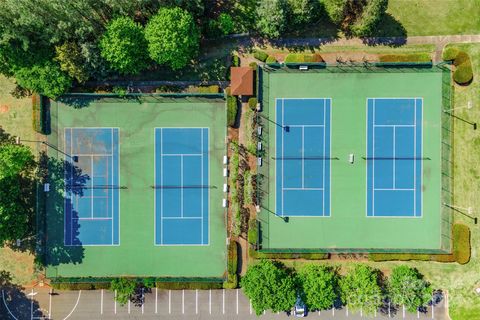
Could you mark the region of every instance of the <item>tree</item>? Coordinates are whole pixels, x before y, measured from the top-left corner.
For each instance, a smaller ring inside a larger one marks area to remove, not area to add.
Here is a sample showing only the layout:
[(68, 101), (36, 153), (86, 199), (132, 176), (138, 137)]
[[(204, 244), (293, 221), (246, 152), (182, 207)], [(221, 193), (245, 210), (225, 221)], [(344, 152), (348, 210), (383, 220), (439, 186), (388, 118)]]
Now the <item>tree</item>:
[(245, 275), (241, 281), (241, 285), (245, 293), (250, 300), (257, 315), (259, 315), (265, 310), (271, 309), (273, 312), (290, 310), (295, 303), (296, 297), (296, 290), (294, 280), (291, 274), (280, 263), (267, 260), (262, 260), (257, 264), (249, 267)]
[(136, 74), (146, 68), (148, 64), (147, 43), (145, 39), (143, 27), (133, 21), (133, 19), (126, 17), (121, 17), (115, 19), (108, 24), (107, 28), (100, 41), (101, 56), (110, 63), (111, 68), (123, 74)]
[(310, 0), (288, 0), (288, 7), (289, 27), (302, 26), (312, 22), (316, 16), (319, 10), (318, 5), (318, 1)]
[(42, 64), (37, 64), (30, 67), (25, 67), (21, 68), (15, 72), (15, 77), (19, 85), (23, 87), (51, 98), (55, 98), (68, 91), (72, 84), (72, 80), (66, 73), (61, 70), (59, 65), (52, 61), (48, 61)]
[(334, 270), (330, 267), (312, 264), (306, 264), (301, 270), (299, 277), (300, 282), (302, 285), (303, 291), (305, 295), (305, 302), (310, 310), (319, 310), (330, 309), (333, 305), (337, 297), (336, 289), (337, 285), (337, 276)]
[(23, 172), (27, 171), (33, 167), (35, 162), (34, 157), (31, 151), (28, 147), (21, 145), (5, 144), (0, 146), (0, 179), (17, 176), (22, 174)]
[(132, 279), (126, 278), (116, 278), (111, 281), (111, 283), (110, 290), (117, 293), (116, 294), (115, 300), (121, 305), (125, 305), (131, 298), (134, 294), (137, 286), (136, 282)]
[(367, 314), (372, 314), (379, 308), (382, 302), (382, 291), (379, 284), (378, 273), (377, 271), (366, 265), (358, 264), (344, 277), (340, 280), (341, 297), (344, 304), (347, 304), (350, 309), (355, 311), (360, 309)]
[(359, 37), (371, 36), (374, 32), (376, 27), (385, 13), (388, 4), (388, 0), (367, 0), (363, 1), (349, 0), (321, 0), (328, 15), (333, 23), (337, 24), (347, 34)]
[(27, 237), (32, 229), (33, 205), (33, 192), (32, 187), (34, 183), (32, 179), (35, 162), (34, 157), (30, 149), (25, 146), (11, 144), (8, 134), (2, 134), (2, 139), (0, 146), (0, 247), (9, 242), (13, 242), (17, 239), (23, 239)]
[(432, 289), (429, 284), (429, 283), (424, 280), (422, 275), (415, 268), (411, 268), (405, 265), (394, 267), (388, 281), (388, 293), (392, 302), (397, 305), (406, 307), (409, 312), (416, 312), (419, 307), (426, 305), (432, 296)]
[(145, 29), (145, 37), (148, 42), (148, 53), (153, 60), (160, 64), (165, 64), (169, 66), (173, 69), (180, 69), (187, 65), (190, 60), (194, 58), (198, 54), (199, 46), (199, 32), (191, 14), (184, 10), (177, 7), (175, 8), (161, 8), (158, 13), (150, 19)]
[(59, 64), (62, 71), (66, 72), (69, 76), (76, 79), (79, 83), (83, 83), (88, 80), (89, 76), (87, 68), (87, 62), (84, 56), (83, 56), (81, 47), (77, 43), (73, 42), (66, 42), (63, 44), (55, 47), (56, 54), (55, 59)]
[(286, 0), (265, 0), (261, 1), (256, 10), (256, 14), (257, 18), (256, 23), (256, 27), (258, 32), (267, 37), (274, 38), (278, 38), (286, 28)]

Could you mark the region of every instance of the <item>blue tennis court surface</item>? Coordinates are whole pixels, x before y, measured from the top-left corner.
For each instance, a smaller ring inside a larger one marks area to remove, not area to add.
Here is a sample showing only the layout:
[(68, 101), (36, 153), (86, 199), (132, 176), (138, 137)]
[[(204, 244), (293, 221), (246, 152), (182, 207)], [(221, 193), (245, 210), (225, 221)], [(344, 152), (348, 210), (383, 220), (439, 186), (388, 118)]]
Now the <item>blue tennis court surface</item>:
[[(64, 242), (66, 246), (87, 245), (119, 245), (119, 189), (114, 187), (119, 185), (119, 152), (118, 148), (119, 132), (118, 128), (65, 128), (65, 223)], [(74, 162), (72, 157), (78, 157), (78, 162)]]
[(208, 227), (209, 209), (209, 155), (208, 151), (209, 133), (208, 128), (155, 128), (155, 245), (209, 245), (209, 231)]
[(330, 163), (331, 159), (330, 140), (330, 125), (331, 99), (276, 99), (276, 214), (280, 216), (330, 216)]
[(372, 98), (367, 101), (367, 189), (367, 216), (392, 217), (420, 217), (422, 213), (422, 116), (423, 99), (418, 98)]

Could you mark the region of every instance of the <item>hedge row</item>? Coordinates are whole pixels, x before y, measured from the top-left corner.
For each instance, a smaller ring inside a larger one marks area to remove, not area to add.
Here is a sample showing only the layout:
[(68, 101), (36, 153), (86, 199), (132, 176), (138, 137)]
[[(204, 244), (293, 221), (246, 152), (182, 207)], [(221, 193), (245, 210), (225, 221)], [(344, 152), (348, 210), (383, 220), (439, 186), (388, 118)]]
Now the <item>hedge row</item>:
[(460, 264), (465, 264), (469, 262), (471, 249), (470, 244), (470, 231), (467, 225), (460, 224), (454, 224), (452, 232), (453, 240), (453, 249), (451, 254), (423, 254), (401, 253), (373, 253), (369, 254), (369, 260), (378, 262), (383, 261), (411, 261), (409, 260), (424, 261), (449, 262), (456, 262)]
[(232, 127), (235, 125), (237, 116), (238, 108), (237, 99), (235, 96), (231, 96), (229, 90), (227, 92), (227, 120), (228, 126)]
[(258, 240), (258, 224), (256, 219), (251, 219), (249, 220), (248, 233), (248, 242), (252, 245), (256, 245)]
[[(186, 289), (220, 289), (223, 287), (222, 282), (218, 281), (184, 281), (186, 282), (178, 281), (155, 281), (155, 287), (162, 289), (169, 289), (173, 290)], [(110, 289), (111, 281), (107, 282), (81, 282), (77, 283), (73, 282), (61, 282), (54, 282), (50, 285), (55, 289), (60, 290), (87, 290)]]
[(249, 256), (256, 259), (297, 259), (318, 260), (322, 260), (329, 259), (330, 255), (327, 253), (268, 253), (255, 250), (251, 248), (249, 250)]
[(265, 62), (269, 56), (266, 52), (259, 50), (255, 50), (253, 53), (254, 58), (263, 62)]
[(227, 280), (223, 284), (223, 288), (228, 289), (235, 289), (238, 285), (238, 278), (237, 274), (238, 264), (238, 245), (235, 240), (231, 240), (228, 246), (227, 251), (228, 254), (227, 259)]
[(41, 114), (42, 110), (41, 105), (41, 97), (39, 94), (35, 93), (32, 96), (32, 122), (33, 130), (39, 133), (42, 133), (42, 116)]
[(291, 53), (287, 55), (285, 59), (285, 63), (315, 63), (324, 62), (324, 61), (320, 54), (305, 54), (295, 53)]
[(379, 58), (380, 62), (430, 62), (432, 61), (430, 53), (415, 53), (411, 54), (389, 54), (381, 55)]

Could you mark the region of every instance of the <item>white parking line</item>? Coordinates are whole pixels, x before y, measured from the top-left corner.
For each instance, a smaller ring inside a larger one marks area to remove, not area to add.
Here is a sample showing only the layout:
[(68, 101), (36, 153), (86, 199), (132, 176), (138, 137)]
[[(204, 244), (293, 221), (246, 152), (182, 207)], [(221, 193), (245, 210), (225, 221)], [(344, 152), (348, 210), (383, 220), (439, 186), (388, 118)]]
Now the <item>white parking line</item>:
[(348, 305), (346, 307), (346, 316), (348, 317), (349, 316), (349, 312)]
[(211, 288), (209, 291), (209, 314), (211, 314)]
[(222, 304), (222, 311), (224, 315), (225, 313), (225, 289), (223, 289), (223, 293)]
[(236, 289), (236, 313), (238, 316), (239, 312), (239, 298), (238, 289)]
[(434, 319), (434, 307), (432, 302), (432, 314), (431, 318)]
[(116, 300), (117, 294), (117, 290), (115, 290), (114, 293), (114, 312), (116, 315), (117, 311), (117, 304)]
[(194, 313), (198, 314), (198, 289), (196, 289), (196, 297), (195, 308), (196, 312)]
[(33, 301), (34, 291), (32, 287), (30, 298), (31, 302), (31, 315), (30, 319), (33, 319)]
[(103, 314), (103, 294), (104, 292), (102, 288), (101, 293), (101, 312), (99, 313)]
[(128, 314), (130, 314), (130, 300), (128, 300)]
[(420, 315), (420, 313), (418, 309), (417, 311), (417, 319), (419, 319)]
[(169, 314), (171, 314), (171, 290), (169, 290)]
[(49, 307), (48, 318), (51, 319), (51, 312), (52, 300), (53, 290), (51, 287), (49, 297)]
[(184, 289), (182, 289), (182, 314), (184, 314)]
[(402, 308), (403, 314), (403, 318), (405, 318), (405, 307), (403, 304)]
[(141, 307), (142, 311), (142, 314), (144, 314), (144, 300), (145, 302), (144, 288), (142, 288), (142, 298), (141, 303), (142, 303)]
[(158, 300), (158, 288), (155, 288), (155, 314), (159, 313), (158, 312), (158, 308), (157, 304)]
[(252, 305), (250, 300), (249, 302), (249, 310), (250, 316), (252, 313)]

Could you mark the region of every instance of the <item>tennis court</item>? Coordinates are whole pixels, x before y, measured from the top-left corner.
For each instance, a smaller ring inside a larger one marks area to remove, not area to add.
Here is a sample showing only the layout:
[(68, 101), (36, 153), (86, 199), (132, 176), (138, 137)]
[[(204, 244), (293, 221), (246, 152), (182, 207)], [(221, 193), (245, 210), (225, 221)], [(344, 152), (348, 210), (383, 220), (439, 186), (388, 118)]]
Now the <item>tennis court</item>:
[(276, 183), (277, 200), (275, 213), (280, 216), (330, 216), (330, 115), (331, 99), (288, 99), (278, 98), (276, 102), (276, 121), (278, 125), (276, 129)]
[(367, 149), (367, 215), (373, 217), (420, 217), (422, 213), (422, 168), (423, 161), (429, 161), (422, 154), (422, 98), (370, 98), (367, 100), (368, 126)]
[(208, 152), (209, 132), (208, 128), (155, 128), (155, 245), (208, 245), (209, 241), (208, 221), (209, 215), (209, 157)]
[(263, 67), (259, 71), (261, 109), (258, 120), (262, 150), (258, 168), (258, 196), (260, 203), (258, 216), (261, 250), (277, 252), (315, 251), (362, 252), (444, 252), (450, 248), (449, 218), (442, 206), (443, 199), (449, 198), (448, 176), (450, 144), (442, 136), (449, 137), (449, 120), (443, 110), (449, 108), (450, 70), (443, 66), (425, 66), (421, 68), (400, 66), (340, 66), (302, 70), (291, 67)]
[(64, 128), (65, 138), (65, 219), (64, 242), (66, 246), (119, 245), (119, 184), (119, 155), (118, 148), (119, 130), (115, 128)]

